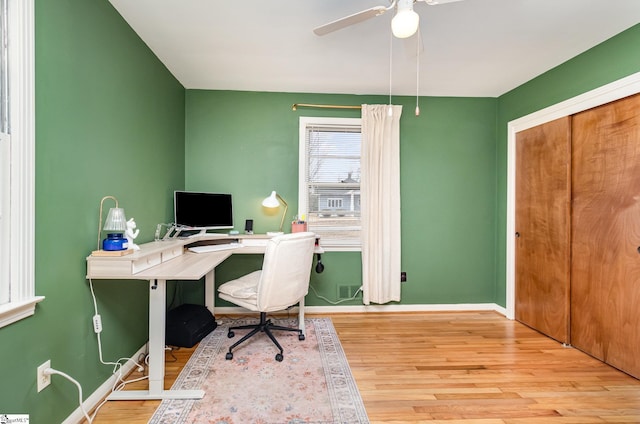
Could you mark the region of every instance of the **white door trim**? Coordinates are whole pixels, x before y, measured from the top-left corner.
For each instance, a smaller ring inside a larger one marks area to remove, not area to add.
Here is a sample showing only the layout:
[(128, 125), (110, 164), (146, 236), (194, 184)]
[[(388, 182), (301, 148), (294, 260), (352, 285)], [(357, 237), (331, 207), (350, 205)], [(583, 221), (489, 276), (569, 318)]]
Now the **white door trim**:
[(515, 183), (516, 170), (515, 166), (516, 160), (515, 151), (516, 133), (553, 120), (599, 106), (640, 92), (640, 71), (627, 77), (618, 80), (559, 103), (514, 120), (508, 122), (507, 159), (507, 188), (506, 257), (506, 317), (513, 320), (515, 316)]

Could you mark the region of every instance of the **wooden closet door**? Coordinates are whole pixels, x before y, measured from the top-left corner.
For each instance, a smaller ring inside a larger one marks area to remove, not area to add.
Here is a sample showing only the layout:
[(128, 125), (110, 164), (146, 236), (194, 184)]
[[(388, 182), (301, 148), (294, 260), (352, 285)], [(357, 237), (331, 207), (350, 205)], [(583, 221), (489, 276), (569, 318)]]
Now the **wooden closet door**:
[(569, 342), (570, 235), (570, 154), (571, 136), (570, 117), (566, 117), (517, 133), (516, 138), (516, 240), (515, 244), (516, 268), (515, 297), (515, 319), (561, 342)]
[(573, 157), (572, 278), (571, 341), (574, 346), (636, 377), (640, 377), (640, 147), (640, 95), (636, 95), (577, 114), (573, 119)]

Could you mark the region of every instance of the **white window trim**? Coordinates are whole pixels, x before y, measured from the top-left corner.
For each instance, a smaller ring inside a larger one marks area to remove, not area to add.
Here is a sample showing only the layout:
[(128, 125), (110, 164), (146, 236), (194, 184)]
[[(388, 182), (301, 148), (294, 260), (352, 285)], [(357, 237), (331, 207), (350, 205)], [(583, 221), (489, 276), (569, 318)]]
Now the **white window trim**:
[(9, 25), (9, 39), (11, 43), (9, 54), (11, 139), (10, 159), (11, 163), (10, 180), (11, 201), (10, 210), (10, 225), (8, 241), (10, 248), (10, 302), (0, 306), (0, 328), (34, 314), (36, 304), (45, 298), (35, 295), (35, 65), (35, 51), (34, 0), (9, 0), (9, 23), (17, 22), (21, 25)]
[[(311, 117), (301, 116), (299, 119), (299, 179), (298, 186), (299, 190), (298, 197), (298, 216), (307, 215), (308, 208), (305, 184), (305, 177), (307, 173), (306, 152), (306, 127), (314, 125), (343, 125), (347, 126), (360, 125), (361, 127), (362, 118), (347, 118), (325, 117)], [(336, 244), (334, 245), (323, 245), (324, 250), (333, 252), (344, 251), (361, 252), (361, 246), (347, 245), (343, 246)], [(322, 244), (322, 240), (319, 241)]]

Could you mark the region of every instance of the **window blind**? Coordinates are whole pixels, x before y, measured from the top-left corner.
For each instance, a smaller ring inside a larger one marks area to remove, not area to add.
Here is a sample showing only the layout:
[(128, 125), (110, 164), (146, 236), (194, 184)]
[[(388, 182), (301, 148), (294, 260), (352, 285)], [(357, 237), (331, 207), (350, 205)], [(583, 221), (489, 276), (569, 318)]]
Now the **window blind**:
[(308, 230), (320, 235), (323, 245), (360, 247), (360, 162), (361, 134), (359, 125), (313, 125), (306, 128), (305, 146), (306, 154), (306, 171), (305, 180)]

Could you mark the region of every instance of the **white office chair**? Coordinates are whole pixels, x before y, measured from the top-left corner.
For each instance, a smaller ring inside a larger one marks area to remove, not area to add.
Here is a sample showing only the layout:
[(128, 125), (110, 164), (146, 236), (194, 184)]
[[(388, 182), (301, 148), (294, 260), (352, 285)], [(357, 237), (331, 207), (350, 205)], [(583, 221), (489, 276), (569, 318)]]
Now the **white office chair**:
[(305, 339), (303, 322), (299, 328), (279, 327), (266, 318), (267, 313), (286, 309), (300, 302), (300, 308), (304, 308), (304, 298), (308, 292), (315, 241), (315, 234), (310, 232), (303, 232), (277, 236), (269, 240), (266, 247), (262, 269), (223, 284), (218, 289), (220, 298), (252, 311), (260, 312), (260, 322), (253, 325), (247, 325), (229, 328), (228, 337), (234, 337), (234, 330), (243, 329), (248, 329), (252, 330), (229, 348), (225, 359), (229, 360), (233, 358), (232, 350), (243, 342), (259, 332), (265, 332), (280, 351), (275, 358), (278, 362), (283, 360), (283, 349), (274, 336), (272, 330), (297, 331), (299, 340)]

